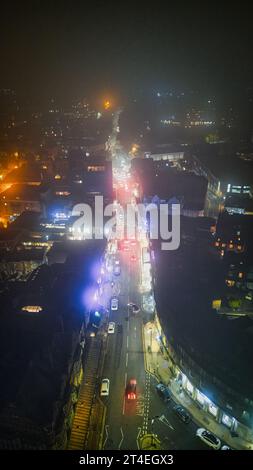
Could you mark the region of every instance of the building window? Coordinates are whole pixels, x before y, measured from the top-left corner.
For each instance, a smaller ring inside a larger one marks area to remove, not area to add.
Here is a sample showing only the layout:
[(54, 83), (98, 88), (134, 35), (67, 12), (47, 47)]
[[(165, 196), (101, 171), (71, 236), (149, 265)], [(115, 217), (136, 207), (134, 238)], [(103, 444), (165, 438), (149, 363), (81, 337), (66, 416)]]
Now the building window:
[(101, 165), (94, 165), (92, 166), (88, 166), (87, 170), (89, 171), (87, 172), (104, 172), (105, 170), (105, 166)]
[(197, 401), (203, 406), (205, 402), (205, 398), (203, 394), (198, 390), (197, 389), (196, 397)]
[(223, 414), (222, 419), (222, 423), (226, 426), (230, 428), (232, 427), (233, 423), (233, 418), (232, 418), (224, 413)]
[(210, 413), (211, 414), (215, 417), (217, 417), (218, 411), (218, 407), (216, 406), (212, 403), (210, 403), (208, 407), (208, 410)]
[(186, 388), (188, 392), (192, 395), (193, 393), (194, 388), (190, 381), (188, 379), (186, 383)]

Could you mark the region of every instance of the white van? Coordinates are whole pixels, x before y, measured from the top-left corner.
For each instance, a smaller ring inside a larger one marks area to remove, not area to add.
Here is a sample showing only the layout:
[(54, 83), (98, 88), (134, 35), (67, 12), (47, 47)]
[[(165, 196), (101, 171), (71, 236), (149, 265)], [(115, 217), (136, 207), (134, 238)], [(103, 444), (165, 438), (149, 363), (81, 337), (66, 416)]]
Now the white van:
[(100, 396), (108, 396), (109, 394), (109, 389), (110, 383), (109, 379), (106, 378), (102, 380), (101, 385), (100, 392)]

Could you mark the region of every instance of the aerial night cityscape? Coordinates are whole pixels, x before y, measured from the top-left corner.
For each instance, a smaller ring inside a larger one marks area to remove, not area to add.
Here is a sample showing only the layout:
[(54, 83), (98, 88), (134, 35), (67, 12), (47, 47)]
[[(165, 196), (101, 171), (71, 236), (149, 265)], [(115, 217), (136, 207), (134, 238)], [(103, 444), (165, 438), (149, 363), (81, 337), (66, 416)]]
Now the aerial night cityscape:
[(182, 5), (170, 1), (150, 3), (20, 0), (2, 5), (0, 100), (0, 454), (28, 455), (59, 456), (63, 463), (98, 464), (105, 468), (118, 464), (175, 464), (185, 454), (189, 463), (210, 458), (222, 463), (250, 461), (253, 448), (253, 50), (252, 17), (248, 3), (188, 2)]

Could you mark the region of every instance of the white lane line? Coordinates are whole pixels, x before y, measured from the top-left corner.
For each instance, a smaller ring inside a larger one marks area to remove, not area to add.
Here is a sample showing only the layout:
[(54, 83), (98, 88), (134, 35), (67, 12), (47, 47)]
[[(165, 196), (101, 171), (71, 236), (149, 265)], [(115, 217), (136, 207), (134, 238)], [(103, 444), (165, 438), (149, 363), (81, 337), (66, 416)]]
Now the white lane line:
[(129, 342), (129, 336), (127, 336), (127, 348), (128, 350)]
[(128, 351), (126, 354), (126, 368), (128, 365)]
[(109, 435), (108, 431), (109, 427), (109, 425), (106, 425), (105, 427), (106, 437), (104, 442), (103, 447), (104, 448), (107, 441)]
[(123, 405), (122, 413), (124, 416), (125, 412), (125, 392), (124, 394)]
[(174, 431), (175, 430), (174, 428), (165, 416), (166, 415), (162, 415), (158, 418), (159, 420), (159, 421), (166, 425), (172, 430)]
[(139, 430), (136, 441), (137, 443), (137, 447), (139, 451), (139, 438), (141, 433), (141, 429), (139, 426), (138, 430)]
[(118, 449), (120, 449), (124, 439), (124, 434), (123, 433), (122, 426), (120, 429), (122, 437), (118, 447)]
[[(124, 416), (125, 412), (125, 392), (124, 394), (123, 405), (122, 413)], [(125, 372), (124, 386), (124, 390), (126, 389), (127, 377), (127, 372)]]

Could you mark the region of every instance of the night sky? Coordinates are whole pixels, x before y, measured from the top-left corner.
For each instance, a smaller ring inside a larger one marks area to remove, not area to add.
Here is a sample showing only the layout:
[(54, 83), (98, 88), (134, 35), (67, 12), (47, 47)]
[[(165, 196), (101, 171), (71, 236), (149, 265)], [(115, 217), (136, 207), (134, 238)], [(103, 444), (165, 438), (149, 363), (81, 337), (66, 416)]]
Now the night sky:
[(24, 0), (19, 2), (12, 1), (9, 5), (1, 6), (0, 50), (1, 56), (0, 86), (16, 89), (19, 93), (43, 98), (54, 94), (71, 99), (79, 94), (115, 92), (126, 93), (140, 89), (154, 89), (194, 87), (215, 91), (232, 90), (250, 85), (253, 77), (252, 68), (252, 17), (248, 2), (237, 2), (237, 8), (227, 1), (223, 6), (216, 2), (185, 2), (185, 6), (176, 6), (170, 1), (164, 2), (140, 3), (100, 1), (50, 2), (46, 0), (29, 2)]

